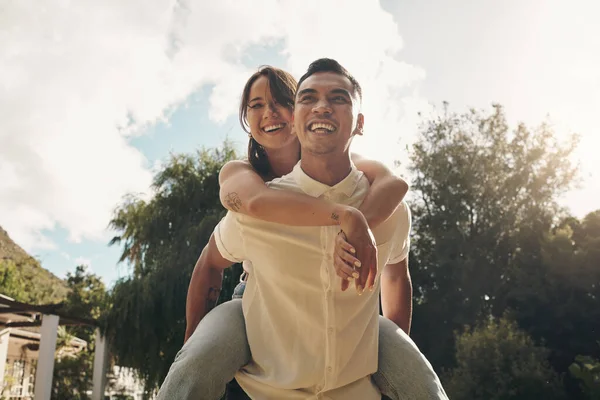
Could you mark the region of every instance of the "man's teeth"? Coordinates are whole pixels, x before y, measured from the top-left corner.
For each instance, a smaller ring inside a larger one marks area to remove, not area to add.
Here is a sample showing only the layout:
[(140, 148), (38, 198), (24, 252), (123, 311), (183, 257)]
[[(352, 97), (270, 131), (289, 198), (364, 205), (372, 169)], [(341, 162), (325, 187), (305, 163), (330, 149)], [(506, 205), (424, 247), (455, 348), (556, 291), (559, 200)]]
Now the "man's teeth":
[(333, 125), (322, 123), (315, 123), (311, 125), (310, 128), (311, 131), (315, 131), (319, 129), (325, 129), (330, 132), (332, 132), (336, 129), (335, 128)]
[(277, 124), (279, 125), (274, 125), (265, 127), (264, 130), (267, 132), (271, 132), (276, 130), (279, 129), (283, 128), (286, 125), (282, 124)]

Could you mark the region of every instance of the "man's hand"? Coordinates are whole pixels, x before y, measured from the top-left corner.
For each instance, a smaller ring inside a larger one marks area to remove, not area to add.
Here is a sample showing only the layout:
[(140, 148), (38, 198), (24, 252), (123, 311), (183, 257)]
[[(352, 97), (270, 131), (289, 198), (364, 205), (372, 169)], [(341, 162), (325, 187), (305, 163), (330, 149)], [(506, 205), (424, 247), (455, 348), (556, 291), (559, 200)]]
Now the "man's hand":
[(354, 279), (357, 292), (360, 295), (366, 287), (372, 288), (377, 274), (377, 250), (374, 238), (362, 213), (354, 208), (350, 208), (342, 216), (340, 223), (341, 231), (336, 238), (334, 249), (334, 266), (338, 275), (342, 278), (342, 283), (341, 290), (346, 290), (349, 285), (349, 280)]

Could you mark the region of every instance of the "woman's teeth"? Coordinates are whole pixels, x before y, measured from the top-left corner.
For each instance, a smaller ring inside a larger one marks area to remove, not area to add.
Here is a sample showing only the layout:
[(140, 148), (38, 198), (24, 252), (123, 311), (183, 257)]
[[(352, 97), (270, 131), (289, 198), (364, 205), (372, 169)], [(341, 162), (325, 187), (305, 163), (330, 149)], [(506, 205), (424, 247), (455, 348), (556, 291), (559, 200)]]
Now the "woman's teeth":
[(264, 128), (264, 131), (269, 133), (270, 132), (277, 131), (275, 130), (281, 129), (286, 125), (284, 124), (277, 124), (279, 125), (274, 125), (268, 126)]

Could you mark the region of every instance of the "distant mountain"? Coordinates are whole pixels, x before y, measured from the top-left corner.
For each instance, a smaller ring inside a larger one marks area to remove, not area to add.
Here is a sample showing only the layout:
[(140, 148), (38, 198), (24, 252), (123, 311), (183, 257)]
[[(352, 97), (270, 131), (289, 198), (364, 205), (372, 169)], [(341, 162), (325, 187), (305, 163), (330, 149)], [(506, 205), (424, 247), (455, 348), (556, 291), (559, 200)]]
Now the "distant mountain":
[[(9, 268), (14, 268), (15, 277), (22, 287), (18, 295), (12, 295), (18, 300), (37, 304), (61, 302), (65, 299), (69, 289), (68, 288), (66, 282), (42, 267), (38, 261), (26, 252), (10, 238), (7, 232), (0, 226), (0, 272)], [(3, 290), (0, 282), (0, 294)]]

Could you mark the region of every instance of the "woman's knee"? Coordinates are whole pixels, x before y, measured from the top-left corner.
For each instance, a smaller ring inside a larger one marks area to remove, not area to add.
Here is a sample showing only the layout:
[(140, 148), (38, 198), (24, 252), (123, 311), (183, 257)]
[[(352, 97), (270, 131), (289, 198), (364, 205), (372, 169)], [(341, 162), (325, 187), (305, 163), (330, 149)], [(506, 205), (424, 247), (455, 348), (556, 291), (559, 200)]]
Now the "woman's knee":
[(429, 362), (409, 336), (390, 320), (380, 316), (379, 323), (380, 327), (379, 334), (379, 357), (378, 372), (373, 376), (382, 393), (393, 399), (403, 398), (408, 399), (448, 399), (437, 375)]
[(196, 329), (194, 333), (185, 344), (175, 360), (184, 360), (188, 363), (204, 363), (215, 364), (217, 360), (221, 360), (225, 363), (249, 362), (250, 353), (246, 333), (244, 318), (241, 304), (241, 300), (232, 300), (218, 306), (205, 316)]
[(401, 348), (419, 353), (420, 355), (420, 352), (417, 346), (408, 334), (407, 334), (392, 321), (382, 316), (379, 316), (379, 337), (380, 349), (382, 344), (386, 347), (390, 346), (396, 348)]

